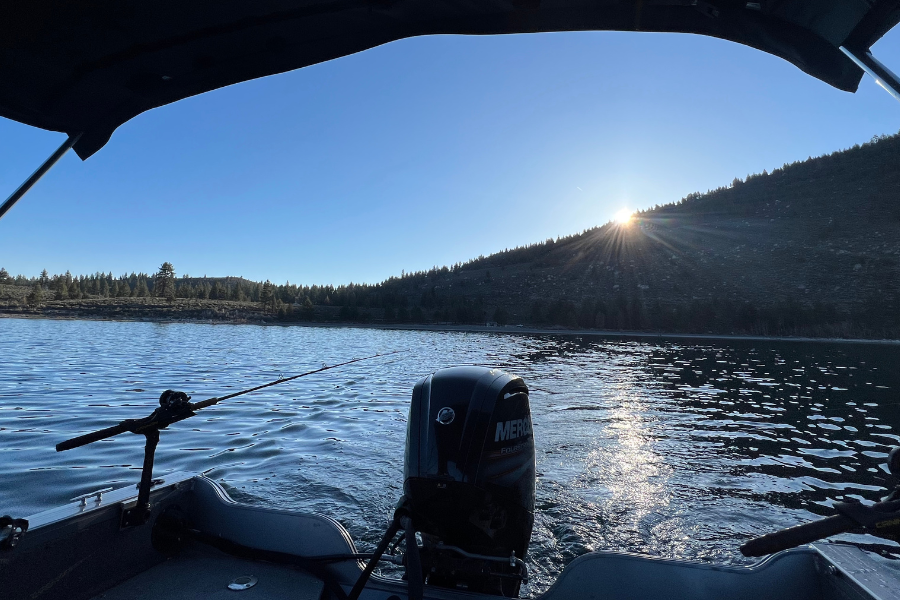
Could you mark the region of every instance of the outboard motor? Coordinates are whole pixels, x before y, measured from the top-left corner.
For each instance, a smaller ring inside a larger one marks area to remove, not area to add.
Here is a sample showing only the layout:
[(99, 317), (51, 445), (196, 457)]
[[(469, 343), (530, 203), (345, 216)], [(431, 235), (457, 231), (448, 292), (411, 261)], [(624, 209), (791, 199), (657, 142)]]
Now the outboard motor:
[(404, 471), (404, 499), (398, 509), (407, 513), (414, 529), (422, 535), (421, 564), (423, 581), (430, 585), (514, 597), (526, 576), (524, 561), (533, 526), (535, 497), (535, 452), (527, 388), (522, 379), (495, 369), (476, 367), (456, 367), (440, 370), (418, 382), (414, 389), (408, 423)]

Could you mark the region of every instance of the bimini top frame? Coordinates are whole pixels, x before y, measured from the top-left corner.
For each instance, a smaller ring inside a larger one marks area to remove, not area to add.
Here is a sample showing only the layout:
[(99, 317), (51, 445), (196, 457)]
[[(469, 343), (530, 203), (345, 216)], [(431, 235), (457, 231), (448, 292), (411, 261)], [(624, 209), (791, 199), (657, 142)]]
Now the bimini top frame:
[(257, 0), (253, 2), (222, 2), (218, 0), (192, 0), (189, 8), (176, 0), (148, 3), (135, 0), (98, 0), (62, 3), (52, 0), (31, 0), (0, 9), (0, 116), (40, 128), (67, 133), (69, 139), (0, 208), (0, 217), (71, 147), (84, 160), (105, 145), (116, 128), (142, 112), (221, 87), (330, 60), (399, 39), (432, 34), (500, 34), (575, 31), (634, 31), (695, 33), (741, 43), (781, 57), (807, 73), (841, 90), (855, 91), (865, 70), (900, 100), (900, 80), (870, 55), (869, 48), (900, 21), (900, 0), (494, 0), (442, 0)]
[(896, 75), (873, 56), (870, 51), (854, 51), (842, 46), (840, 50), (853, 60), (858, 66), (875, 79), (876, 83), (897, 99), (900, 100), (900, 79)]
[(0, 218), (2, 218), (13, 206), (20, 199), (43, 177), (70, 148), (72, 148), (81, 136), (79, 133), (68, 137), (60, 147), (28, 178), (8, 197), (0, 207)]

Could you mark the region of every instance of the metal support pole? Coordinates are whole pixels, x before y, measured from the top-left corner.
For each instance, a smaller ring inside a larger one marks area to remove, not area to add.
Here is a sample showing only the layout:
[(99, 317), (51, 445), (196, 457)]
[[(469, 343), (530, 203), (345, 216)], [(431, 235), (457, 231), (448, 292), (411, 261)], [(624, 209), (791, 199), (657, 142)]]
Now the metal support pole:
[(900, 78), (891, 71), (873, 56), (870, 51), (856, 52), (841, 45), (840, 50), (869, 75), (874, 78), (876, 82), (898, 100), (900, 100)]
[(48, 172), (61, 157), (78, 141), (82, 134), (78, 134), (70, 135), (64, 143), (24, 182), (12, 193), (0, 207), (0, 218), (2, 218), (9, 209), (34, 186), (41, 177)]
[(142, 472), (136, 504), (133, 508), (124, 510), (122, 515), (121, 524), (122, 528), (141, 525), (147, 521), (151, 512), (150, 497), (150, 492), (153, 485), (152, 473), (155, 453), (160, 437), (159, 428), (154, 427), (143, 432), (146, 439)]

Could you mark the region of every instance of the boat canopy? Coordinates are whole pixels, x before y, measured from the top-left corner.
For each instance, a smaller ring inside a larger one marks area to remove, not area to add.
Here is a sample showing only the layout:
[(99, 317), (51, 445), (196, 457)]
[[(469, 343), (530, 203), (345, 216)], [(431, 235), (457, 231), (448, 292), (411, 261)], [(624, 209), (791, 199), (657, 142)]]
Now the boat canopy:
[(741, 43), (783, 58), (809, 74), (841, 90), (855, 91), (864, 72), (840, 47), (862, 54), (900, 20), (900, 0), (299, 0), (211, 0), (138, 2), (134, 0), (30, 0), (4, 3), (0, 15), (0, 115), (35, 127), (78, 135), (73, 149), (84, 160), (102, 147), (117, 127), (144, 111), (228, 85), (315, 64), (408, 37), (435, 34), (498, 34), (601, 30), (696, 33)]

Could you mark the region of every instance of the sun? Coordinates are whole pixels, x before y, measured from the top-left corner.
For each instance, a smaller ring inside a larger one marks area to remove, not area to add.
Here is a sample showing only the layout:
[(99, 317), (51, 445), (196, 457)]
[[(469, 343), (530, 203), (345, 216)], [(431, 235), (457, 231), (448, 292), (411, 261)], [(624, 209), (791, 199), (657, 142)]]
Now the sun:
[(615, 213), (614, 220), (617, 224), (623, 225), (628, 224), (632, 219), (633, 213), (630, 209), (624, 208)]

